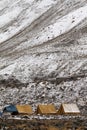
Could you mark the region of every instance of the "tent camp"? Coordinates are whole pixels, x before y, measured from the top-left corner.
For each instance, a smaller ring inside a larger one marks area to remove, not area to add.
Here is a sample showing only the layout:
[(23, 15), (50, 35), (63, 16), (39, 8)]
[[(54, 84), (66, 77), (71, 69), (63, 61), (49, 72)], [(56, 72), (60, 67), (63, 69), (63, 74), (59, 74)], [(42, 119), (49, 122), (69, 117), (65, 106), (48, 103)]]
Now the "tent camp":
[(18, 112), (15, 106), (14, 105), (11, 105), (4, 107), (3, 112), (15, 113), (19, 113)]
[(41, 115), (47, 114), (45, 115), (50, 114), (56, 114), (56, 110), (54, 105), (53, 104), (49, 104), (47, 105), (38, 105), (36, 113), (39, 114), (43, 114)]
[(33, 114), (32, 107), (29, 105), (16, 105), (17, 110), (19, 114)]
[(61, 104), (61, 105), (57, 113), (57, 114), (61, 115), (66, 114), (64, 115), (71, 114), (80, 114), (80, 111), (76, 104)]

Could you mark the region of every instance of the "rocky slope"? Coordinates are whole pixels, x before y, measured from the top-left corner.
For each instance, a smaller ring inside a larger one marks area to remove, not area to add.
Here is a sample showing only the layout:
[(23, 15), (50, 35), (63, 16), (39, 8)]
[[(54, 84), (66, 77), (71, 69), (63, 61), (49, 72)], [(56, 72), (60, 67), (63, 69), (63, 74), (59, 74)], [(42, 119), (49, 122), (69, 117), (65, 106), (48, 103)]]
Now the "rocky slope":
[(1, 96), (0, 105), (12, 103), (16, 104), (17, 103), (28, 103), (34, 105), (40, 103), (54, 103), (58, 105), (62, 102), (77, 102), (81, 106), (87, 106), (87, 0), (44, 0), (1, 0), (0, 3), (0, 87), (0, 98)]

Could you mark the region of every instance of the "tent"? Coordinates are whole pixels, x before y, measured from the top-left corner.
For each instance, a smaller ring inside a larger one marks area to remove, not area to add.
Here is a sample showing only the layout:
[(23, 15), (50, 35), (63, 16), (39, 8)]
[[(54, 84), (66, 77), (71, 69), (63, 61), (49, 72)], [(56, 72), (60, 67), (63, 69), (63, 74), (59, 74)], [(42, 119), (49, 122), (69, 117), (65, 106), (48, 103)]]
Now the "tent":
[(18, 112), (15, 106), (13, 105), (8, 105), (10, 106), (6, 106), (3, 110), (3, 112), (15, 113), (19, 113)]
[(47, 114), (45, 115), (50, 114), (56, 114), (56, 110), (54, 105), (53, 104), (49, 104), (47, 105), (38, 105), (36, 113), (39, 114), (43, 114), (41, 115)]
[(70, 114), (80, 114), (80, 111), (76, 104), (61, 104), (61, 105), (57, 113), (58, 114), (60, 115), (67, 114), (65, 115)]
[(16, 107), (18, 111), (19, 114), (32, 114), (33, 113), (32, 108), (30, 105), (16, 105)]

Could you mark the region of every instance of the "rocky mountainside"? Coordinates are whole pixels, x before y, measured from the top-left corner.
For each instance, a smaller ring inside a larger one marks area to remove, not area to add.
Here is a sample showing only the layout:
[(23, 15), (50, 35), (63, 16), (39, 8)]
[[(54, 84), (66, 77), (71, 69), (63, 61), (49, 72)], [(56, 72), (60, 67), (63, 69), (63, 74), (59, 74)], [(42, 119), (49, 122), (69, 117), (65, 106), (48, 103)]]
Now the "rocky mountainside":
[(28, 103), (34, 105), (40, 103), (54, 103), (58, 105), (62, 102), (75, 102), (79, 104), (77, 105), (83, 106), (87, 106), (87, 0), (1, 0), (0, 3), (0, 87), (0, 98), (1, 96), (0, 105), (12, 103), (16, 104), (17, 103)]

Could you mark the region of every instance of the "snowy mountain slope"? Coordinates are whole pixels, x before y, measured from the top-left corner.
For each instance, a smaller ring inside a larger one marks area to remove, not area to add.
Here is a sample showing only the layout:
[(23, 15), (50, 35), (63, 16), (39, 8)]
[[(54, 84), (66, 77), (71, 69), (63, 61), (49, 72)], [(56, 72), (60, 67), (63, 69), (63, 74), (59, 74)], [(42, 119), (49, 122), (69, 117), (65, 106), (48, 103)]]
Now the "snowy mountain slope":
[[(87, 0), (32, 0), (1, 0), (0, 3), (0, 79), (7, 79), (13, 77), (21, 82), (27, 84), (25, 83), (33, 82), (35, 77), (41, 77), (47, 79), (47, 83), (49, 78), (55, 78), (68, 77), (74, 75), (79, 77), (79, 82), (78, 84), (78, 78), (75, 82), (72, 78), (72, 82), (70, 85), (70, 81), (66, 81), (72, 89), (72, 84), (76, 85), (77, 93), (83, 88), (86, 92), (87, 84), (86, 86), (87, 77), (86, 79), (87, 73), (87, 18)], [(79, 101), (82, 97), (77, 94), (72, 96), (76, 101), (76, 97), (80, 97)], [(86, 101), (86, 94), (87, 93), (83, 92), (84, 97), (82, 98)], [(84, 78), (78, 76), (80, 75), (81, 74), (86, 76)], [(59, 87), (64, 85), (65, 81), (63, 81)], [(63, 95), (62, 91), (60, 95)], [(55, 96), (55, 93), (51, 94)], [(65, 95), (65, 101), (67, 98)], [(56, 98), (54, 102), (57, 102)], [(60, 99), (62, 96), (57, 98)], [(80, 89), (79, 84), (81, 84)], [(72, 99), (70, 98), (69, 102)], [(50, 82), (49, 85), (50, 87)]]
[[(64, 1), (59, 0), (59, 1), (50, 0), (48, 1), (23, 1), (17, 0), (19, 1), (8, 1), (5, 8), (3, 3), (7, 1), (2, 1), (0, 7), (4, 6), (1, 10), (0, 23), (0, 54), (2, 58), (7, 58), (7, 62), (9, 59), (9, 63), (6, 64), (6, 59), (5, 61), (6, 67), (10, 64), (14, 64), (17, 62), (21, 62), (20, 67), (23, 63), (24, 67), (24, 70), (27, 68), (25, 63), (27, 59), (28, 61), (29, 68), (31, 65), (31, 61), (34, 66), (33, 68), (31, 66), (31, 69), (36, 68), (39, 69), (39, 66), (41, 66), (41, 70), (45, 71), (46, 70), (50, 72), (54, 71), (59, 68), (60, 71), (59, 65), (60, 63), (60, 66), (67, 63), (68, 67), (69, 66), (69, 62), (71, 62), (71, 64), (85, 64), (86, 60), (85, 58), (82, 60), (78, 58), (79, 56), (85, 57), (86, 49), (86, 34), (84, 30), (86, 26), (87, 10), (87, 2), (85, 1), (81, 2), (80, 0), (76, 1), (72, 1), (74, 2), (68, 0)], [(68, 74), (69, 72), (71, 75), (73, 72), (71, 65), (68, 70)], [(34, 56), (34, 55), (40, 53), (41, 55), (40, 57)], [(26, 57), (27, 58), (19, 57), (22, 55)], [(37, 68), (34, 62), (36, 59)], [(53, 67), (51, 66), (54, 66), (55, 62), (57, 62), (55, 66), (57, 67)], [(49, 64), (53, 69), (49, 69)], [(77, 70), (79, 69), (79, 65), (77, 65)], [(45, 57), (49, 58), (47, 59), (49, 60), (45, 60)], [(52, 59), (48, 57), (51, 55)], [(64, 73), (63, 75), (67, 74), (67, 73), (61, 72)], [(15, 60), (11, 60), (15, 58), (17, 59)], [(74, 60), (74, 58), (77, 58), (77, 60)], [(1, 65), (1, 68), (3, 68), (3, 65)], [(79, 48), (78, 52), (76, 50)], [(18, 66), (20, 70), (19, 63)], [(43, 61), (41, 60), (43, 57)], [(19, 61), (22, 60), (23, 62)], [(12, 59), (10, 59), (11, 56)], [(25, 71), (25, 74), (27, 75)], [(83, 52), (84, 49), (84, 54)], [(62, 60), (64, 59), (65, 61)], [(43, 66), (41, 65), (44, 64)], [(1, 72), (2, 73), (3, 69)]]

